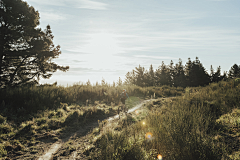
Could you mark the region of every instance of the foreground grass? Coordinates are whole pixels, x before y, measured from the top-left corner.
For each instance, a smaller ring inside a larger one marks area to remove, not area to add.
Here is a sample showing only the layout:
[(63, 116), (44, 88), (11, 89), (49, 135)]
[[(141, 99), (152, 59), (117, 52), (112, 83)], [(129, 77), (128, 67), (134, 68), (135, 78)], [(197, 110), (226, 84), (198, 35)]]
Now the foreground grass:
[(34, 158), (36, 153), (41, 154), (44, 150), (42, 146), (47, 143), (50, 144), (62, 137), (69, 131), (76, 129), (76, 125), (78, 126), (86, 123), (90, 120), (95, 120), (116, 114), (117, 105), (119, 104), (119, 96), (123, 89), (127, 89), (128, 95), (131, 95), (130, 99), (126, 101), (127, 106), (130, 108), (140, 102), (140, 99), (136, 96), (150, 98), (151, 96), (157, 97), (181, 95), (184, 89), (166, 86), (160, 87), (148, 87), (144, 88), (136, 86), (111, 86), (106, 84), (93, 86), (85, 84), (77, 84), (69, 87), (64, 87), (53, 85), (29, 86), (25, 86), (13, 88), (8, 88), (0, 89), (0, 157), (5, 157), (8, 155), (14, 156), (18, 155), (20, 156), (25, 155), (28, 153)]
[[(148, 105), (150, 111), (144, 122), (139, 121), (126, 125), (120, 130), (113, 129), (108, 131), (99, 138), (98, 139), (95, 144), (97, 152), (91, 152), (92, 159), (129, 159), (133, 160), (138, 159), (156, 159), (157, 155), (160, 154), (167, 160), (180, 159), (195, 160), (202, 159), (209, 160), (240, 159), (239, 154), (240, 149), (239, 144), (239, 112), (240, 86), (239, 81), (234, 81), (216, 83), (206, 87), (198, 88), (187, 88), (185, 94), (181, 97), (154, 102)], [(132, 121), (132, 117), (128, 118)]]
[[(23, 159), (33, 159), (37, 157), (42, 154), (45, 149), (53, 143), (68, 136), (79, 129), (79, 127), (87, 125), (92, 122), (96, 122), (105, 119), (110, 116), (116, 115), (119, 105), (115, 105), (115, 103), (111, 103), (110, 105), (97, 101), (92, 104), (85, 104), (81, 106), (76, 104), (72, 105), (68, 105), (67, 103), (60, 103), (60, 105), (57, 109), (51, 110), (46, 110), (37, 114), (30, 120), (24, 121), (18, 125), (12, 121), (8, 121), (7, 119), (12, 117), (4, 117), (0, 114), (0, 157), (5, 157)], [(63, 147), (64, 151), (59, 155), (67, 155), (76, 149), (71, 141), (65, 143)], [(126, 100), (126, 105), (130, 108), (142, 102), (142, 100), (138, 97), (130, 96), (128, 100)]]
[(100, 119), (104, 119), (108, 117), (116, 114), (118, 106), (110, 106), (96, 102), (95, 106), (87, 106), (71, 105), (69, 106), (63, 102), (58, 109), (54, 110), (47, 110), (39, 114), (31, 120), (22, 122), (18, 127), (15, 123), (7, 121), (7, 118), (0, 115), (0, 154), (2, 158), (7, 156), (10, 158), (18, 157), (20, 159), (33, 159), (43, 152), (46, 147), (52, 143), (67, 136), (71, 133), (75, 131), (81, 126)]

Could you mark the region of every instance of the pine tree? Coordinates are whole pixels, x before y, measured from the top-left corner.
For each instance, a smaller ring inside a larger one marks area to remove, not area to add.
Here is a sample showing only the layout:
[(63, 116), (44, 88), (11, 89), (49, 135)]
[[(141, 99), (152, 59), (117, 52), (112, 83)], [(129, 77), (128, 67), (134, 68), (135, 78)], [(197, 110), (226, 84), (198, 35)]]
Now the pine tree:
[(149, 70), (149, 79), (150, 77), (149, 82), (150, 87), (151, 86), (155, 86), (155, 75), (154, 70), (152, 65), (151, 63)]
[(155, 86), (155, 80), (154, 75), (155, 75), (152, 64), (151, 64), (148, 72), (147, 70), (144, 75), (144, 80), (145, 86)]
[(43, 32), (39, 27), (39, 13), (32, 7), (22, 0), (0, 0), (0, 10), (1, 14), (0, 23), (0, 87), (22, 85), (32, 83), (37, 84), (40, 78), (50, 78), (53, 72), (56, 72), (57, 70), (66, 71), (70, 68), (68, 67), (62, 67), (51, 61), (61, 55), (60, 46), (54, 46), (53, 41), (54, 36), (53, 35), (49, 24)]
[(186, 80), (186, 86), (191, 86), (190, 82), (191, 84), (190, 80), (191, 82), (190, 78), (191, 80), (190, 74), (192, 67), (192, 62), (190, 58), (188, 58), (188, 60), (185, 66), (185, 70)]
[(169, 82), (172, 87), (174, 83), (173, 80), (175, 76), (175, 73), (173, 64), (174, 64), (172, 60), (171, 61), (169, 67), (169, 73), (170, 77)]
[(125, 79), (125, 83), (128, 84), (136, 84), (136, 81), (134, 69), (132, 72), (128, 72), (125, 76), (126, 78)]
[(162, 65), (158, 67), (158, 69), (156, 71), (156, 83), (158, 86), (163, 85), (171, 85), (171, 76), (169, 70), (166, 65), (165, 65), (163, 61), (162, 60)]
[(214, 76), (214, 70), (211, 64), (210, 71), (210, 78), (211, 82), (215, 82), (214, 81), (213, 79), (215, 78), (213, 78)]
[(190, 58), (186, 66), (187, 70), (188, 85), (192, 87), (201, 86), (206, 85), (210, 83), (210, 79), (208, 74), (205, 69), (200, 62), (197, 56), (196, 59), (196, 60), (191, 63)]
[(182, 61), (180, 58), (178, 64), (175, 65), (174, 70), (173, 85), (176, 87), (186, 87), (186, 77), (184, 71), (184, 66), (182, 65)]
[(211, 82), (218, 82), (222, 80), (223, 78), (221, 75), (221, 67), (220, 66), (218, 67), (216, 72), (215, 73), (212, 67), (212, 64), (211, 66), (211, 71), (210, 76)]
[(234, 64), (229, 71), (228, 76), (228, 78), (232, 78), (230, 79), (235, 78), (236, 78), (240, 77), (240, 66), (239, 66), (236, 64)]
[(145, 72), (145, 68), (140, 66), (139, 64), (139, 67), (135, 67), (136, 79), (136, 83), (135, 81), (136, 85), (143, 87), (145, 86), (145, 79), (146, 77)]

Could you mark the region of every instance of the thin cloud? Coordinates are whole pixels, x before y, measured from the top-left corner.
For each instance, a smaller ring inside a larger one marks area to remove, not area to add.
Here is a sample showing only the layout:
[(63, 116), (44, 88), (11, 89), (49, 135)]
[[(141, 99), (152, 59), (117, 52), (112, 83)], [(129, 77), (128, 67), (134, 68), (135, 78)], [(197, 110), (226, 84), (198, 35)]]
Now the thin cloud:
[(42, 1), (36, 0), (25, 0), (31, 4), (32, 3), (36, 3), (40, 5), (47, 5), (60, 6), (64, 6), (78, 8), (88, 9), (97, 10), (103, 10), (107, 9), (108, 4), (100, 2), (98, 2), (90, 0), (40, 0)]
[(40, 16), (42, 20), (43, 19), (46, 21), (55, 21), (62, 20), (66, 19), (65, 15), (55, 13), (47, 12), (40, 12)]
[(142, 58), (155, 59), (162, 59), (166, 60), (166, 59), (170, 60), (174, 59), (178, 59), (179, 58), (165, 56), (156, 56), (142, 55), (136, 55), (134, 56), (138, 58)]
[(100, 2), (97, 2), (89, 0), (80, 0), (82, 1), (78, 1), (79, 5), (77, 8), (91, 9), (96, 10), (103, 10), (107, 9), (107, 7), (108, 5), (104, 3)]

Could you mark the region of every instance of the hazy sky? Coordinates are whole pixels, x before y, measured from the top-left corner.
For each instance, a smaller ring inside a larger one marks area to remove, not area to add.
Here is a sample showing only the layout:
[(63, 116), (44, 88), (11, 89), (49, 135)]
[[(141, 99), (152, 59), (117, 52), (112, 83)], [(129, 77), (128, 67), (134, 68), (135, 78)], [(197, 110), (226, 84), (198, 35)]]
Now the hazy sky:
[(69, 65), (71, 69), (67, 72), (55, 72), (51, 79), (41, 80), (41, 83), (52, 83), (56, 81), (62, 85), (71, 85), (75, 82), (85, 82), (89, 79), (91, 83), (99, 82), (104, 78), (108, 83), (116, 82), (120, 76), (124, 81), (126, 73), (139, 65), (144, 66), (147, 70), (152, 63), (155, 71), (161, 64), (163, 60), (168, 65), (172, 59), (175, 65), (181, 57), (184, 66), (189, 57), (192, 61), (197, 56), (209, 72), (211, 64), (215, 70), (220, 65), (223, 71), (228, 71), (234, 63), (239, 64), (240, 56), (240, 0), (203, 0), (199, 1), (187, 0), (95, 0), (26, 0), (29, 4), (39, 11), (40, 15), (40, 28), (45, 29), (48, 24), (51, 26), (54, 36), (54, 44), (61, 46), (62, 54), (55, 61), (60, 65)]

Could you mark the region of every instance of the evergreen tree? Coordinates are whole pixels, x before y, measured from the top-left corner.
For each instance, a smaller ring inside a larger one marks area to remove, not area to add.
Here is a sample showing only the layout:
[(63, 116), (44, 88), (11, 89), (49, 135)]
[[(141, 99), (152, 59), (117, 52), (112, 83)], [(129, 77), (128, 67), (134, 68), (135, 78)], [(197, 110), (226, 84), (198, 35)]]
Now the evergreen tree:
[(145, 86), (145, 79), (146, 77), (145, 72), (145, 68), (140, 66), (139, 64), (139, 67), (135, 67), (136, 79), (136, 83), (135, 81), (136, 85), (143, 87)]
[(53, 72), (55, 72), (58, 70), (65, 71), (69, 69), (69, 67), (62, 67), (51, 61), (61, 55), (60, 46), (54, 46), (53, 41), (54, 36), (53, 35), (49, 24), (43, 32), (39, 27), (39, 13), (32, 7), (22, 0), (0, 0), (0, 10), (1, 14), (0, 23), (0, 87), (10, 86), (14, 86), (26, 84), (31, 83), (38, 83), (40, 77), (45, 78), (50, 78)]
[(222, 80), (226, 81), (228, 77), (227, 74), (227, 72), (225, 70), (222, 76), (221, 75), (221, 80)]
[(210, 78), (211, 82), (215, 81), (213, 80), (214, 74), (214, 70), (212, 66), (211, 64), (210, 71)]
[(212, 67), (212, 64), (211, 66), (211, 71), (210, 76), (211, 82), (218, 82), (222, 80), (223, 78), (221, 75), (221, 67), (220, 66), (218, 67), (216, 72), (215, 73)]
[(161, 85), (171, 85), (171, 76), (169, 70), (166, 65), (165, 65), (163, 61), (162, 60), (162, 65), (160, 66), (159, 67), (156, 71), (156, 84), (160, 86)]
[(150, 70), (146, 72), (145, 76), (144, 80), (145, 78), (145, 85), (148, 86), (155, 86), (155, 75), (152, 64), (151, 64), (149, 69)]
[(190, 73), (192, 69), (192, 62), (190, 58), (188, 58), (188, 60), (185, 66), (185, 70), (186, 80), (186, 86), (190, 86), (190, 80), (191, 76), (190, 78)]
[(240, 66), (239, 66), (236, 64), (234, 64), (229, 71), (228, 76), (228, 78), (232, 78), (230, 79), (240, 77)]
[(128, 72), (125, 76), (126, 78), (125, 79), (125, 83), (128, 84), (136, 84), (135, 71), (133, 70), (132, 72)]
[(191, 63), (190, 58), (186, 66), (187, 70), (188, 85), (192, 87), (201, 86), (205, 85), (210, 83), (210, 79), (208, 74), (205, 69), (200, 62), (197, 56), (196, 59), (196, 60)]
[(186, 77), (184, 71), (184, 66), (182, 65), (182, 61), (180, 58), (178, 64), (175, 65), (174, 70), (173, 85), (176, 87), (186, 87)]
[(169, 73), (170, 77), (169, 82), (172, 87), (173, 85), (174, 81), (173, 83), (175, 75), (175, 70), (173, 64), (174, 64), (172, 60), (171, 61), (169, 67)]

